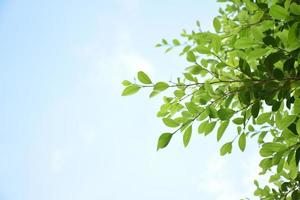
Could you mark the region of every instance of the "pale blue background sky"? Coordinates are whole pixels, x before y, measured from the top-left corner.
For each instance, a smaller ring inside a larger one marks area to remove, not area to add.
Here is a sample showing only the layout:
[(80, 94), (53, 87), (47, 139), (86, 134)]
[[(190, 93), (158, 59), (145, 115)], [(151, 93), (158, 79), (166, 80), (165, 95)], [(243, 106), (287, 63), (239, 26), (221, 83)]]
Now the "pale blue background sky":
[[(189, 148), (184, 150), (179, 133), (165, 150), (156, 152), (156, 140), (160, 133), (167, 130), (155, 116), (161, 101), (160, 97), (152, 100), (147, 99), (149, 91), (143, 91), (136, 96), (123, 98), (120, 94), (123, 88), (120, 84), (123, 79), (132, 79), (137, 71), (141, 69), (147, 71), (154, 80), (169, 80), (176, 77), (187, 66), (183, 58), (179, 58), (176, 53), (165, 54), (154, 46), (160, 39), (177, 37), (183, 28), (192, 30), (197, 19), (201, 21), (203, 29), (211, 29), (212, 18), (217, 14), (218, 5), (213, 1), (204, 1), (188, 0), (183, 1), (117, 0), (110, 1), (94, 0), (69, 0), (35, 1), (1, 0), (0, 5), (0, 186), (0, 200), (97, 200), (101, 199), (116, 200), (141, 200), (165, 199), (180, 200), (185, 199), (230, 200), (251, 195), (254, 188), (252, 182), (258, 171), (256, 149), (252, 148), (241, 154), (235, 146), (233, 155), (221, 159), (218, 154), (218, 149), (225, 140), (218, 144), (213, 133), (208, 138), (194, 134)], [(236, 130), (230, 130), (228, 134), (234, 134)]]

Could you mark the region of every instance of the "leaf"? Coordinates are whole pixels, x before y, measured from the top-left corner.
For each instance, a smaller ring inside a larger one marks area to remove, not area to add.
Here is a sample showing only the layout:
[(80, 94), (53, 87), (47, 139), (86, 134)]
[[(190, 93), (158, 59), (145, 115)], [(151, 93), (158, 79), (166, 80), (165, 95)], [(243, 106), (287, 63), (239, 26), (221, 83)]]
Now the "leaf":
[(164, 148), (168, 145), (173, 135), (174, 134), (168, 133), (164, 133), (159, 137), (157, 145), (157, 150)]
[(296, 15), (300, 15), (300, 5), (297, 4), (293, 2), (290, 6), (290, 11), (291, 13)]
[(227, 127), (228, 127), (229, 123), (229, 121), (224, 121), (224, 123), (223, 121), (218, 129), (217, 134), (217, 141), (219, 141), (222, 137), (224, 133), (225, 132)]
[(288, 40), (289, 48), (292, 50), (296, 49), (300, 47), (300, 22), (296, 22), (298, 23), (294, 23), (291, 27), (288, 33)]
[(240, 125), (244, 123), (244, 118), (235, 118), (233, 121), (234, 124)]
[(295, 157), (296, 165), (298, 166), (299, 165), (300, 157), (300, 148), (298, 147), (296, 151)]
[(242, 152), (245, 150), (246, 144), (246, 134), (244, 133), (240, 135), (238, 142), (239, 147)]
[(219, 33), (221, 29), (221, 24), (218, 18), (216, 16), (213, 21), (213, 25), (216, 32)]
[(270, 121), (271, 113), (262, 113), (261, 116), (260, 114), (256, 120), (256, 123), (260, 125), (266, 123)]
[(251, 109), (251, 113), (254, 119), (255, 118), (258, 116), (260, 108), (260, 103), (261, 102), (257, 101), (252, 105)]
[(235, 48), (240, 49), (249, 48), (256, 44), (255, 41), (252, 40), (248, 38), (241, 38), (237, 40), (234, 45)]
[(220, 155), (223, 156), (226, 154), (230, 154), (232, 151), (232, 142), (227, 142), (229, 143), (225, 143), (221, 148), (220, 151)]
[(212, 132), (215, 127), (216, 123), (217, 122), (210, 122), (210, 124), (209, 122), (205, 128), (204, 134), (207, 135)]
[(191, 62), (195, 62), (196, 61), (196, 57), (192, 51), (189, 51), (187, 54), (187, 61)]
[(199, 125), (198, 129), (198, 133), (200, 134), (205, 133), (206, 128), (208, 123), (210, 122), (208, 120), (203, 122)]
[(300, 112), (300, 98), (296, 98), (294, 102), (293, 111), (294, 114), (299, 114)]
[(296, 117), (296, 115), (290, 115), (283, 117), (283, 120), (282, 118), (278, 125), (278, 128), (282, 130), (286, 128), (292, 123), (295, 121)]
[(271, 7), (269, 11), (269, 14), (274, 18), (278, 20), (285, 20), (289, 15), (288, 11), (286, 10), (282, 7), (278, 5), (275, 5), (271, 6)]
[(141, 87), (135, 84), (133, 84), (128, 86), (123, 90), (122, 95), (123, 96), (127, 96), (132, 95), (136, 93), (140, 90)]
[(183, 138), (183, 142), (185, 147), (187, 147), (190, 141), (191, 136), (192, 132), (192, 126), (190, 126), (184, 131)]
[(226, 109), (222, 108), (217, 111), (219, 119), (223, 121), (228, 120), (233, 116), (235, 112), (234, 111), (234, 110), (226, 108), (228, 109)]
[(167, 83), (163, 82), (159, 82), (155, 84), (153, 90), (160, 92), (165, 90), (168, 89), (169, 85)]
[(169, 127), (174, 128), (179, 126), (179, 123), (178, 123), (172, 119), (168, 118), (164, 118), (162, 119), (165, 125)]
[(138, 74), (138, 80), (142, 83), (147, 84), (151, 84), (152, 82), (148, 75), (142, 71), (139, 71)]
[(180, 45), (180, 41), (176, 39), (172, 39), (174, 40), (172, 41), (175, 46), (179, 46)]
[(122, 83), (122, 85), (126, 87), (127, 86), (131, 85), (132, 83), (130, 81), (126, 80), (125, 79)]
[(296, 125), (297, 134), (300, 135), (300, 119), (298, 119)]

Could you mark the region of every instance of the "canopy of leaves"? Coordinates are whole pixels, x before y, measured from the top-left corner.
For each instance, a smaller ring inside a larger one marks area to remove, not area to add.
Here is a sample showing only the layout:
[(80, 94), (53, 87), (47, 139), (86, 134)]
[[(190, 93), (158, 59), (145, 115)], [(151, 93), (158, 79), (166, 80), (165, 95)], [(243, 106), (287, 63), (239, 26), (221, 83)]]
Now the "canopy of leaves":
[(165, 47), (167, 52), (174, 48), (182, 48), (180, 55), (185, 57), (189, 65), (185, 70), (182, 77), (178, 77), (176, 82), (161, 82), (153, 83), (147, 74), (138, 72), (139, 83), (123, 82), (125, 88), (122, 95), (130, 95), (136, 93), (142, 88), (152, 88), (150, 98), (168, 89), (173, 90), (173, 95), (163, 97), (163, 102), (157, 115), (172, 130), (162, 134), (158, 141), (157, 149), (165, 148), (171, 141), (173, 135), (182, 133), (183, 142), (184, 146), (188, 146), (192, 134), (209, 135), (215, 130), (218, 142), (226, 132), (228, 125), (233, 124), (238, 129), (230, 141), (224, 141), (220, 149), (220, 155), (231, 154), (234, 145), (238, 146), (241, 151), (245, 151), (247, 139), (256, 137), (260, 147), (261, 162), (259, 164), (262, 170), (261, 174), (271, 174), (269, 185), (262, 187), (255, 181), (257, 188), (254, 194), (262, 199), (300, 199), (300, 177), (298, 167), (300, 156), (300, 28), (300, 0), (218, 0), (226, 4), (224, 8), (219, 10), (219, 15), (213, 21), (214, 32), (202, 32), (197, 21), (198, 30), (190, 32), (183, 31), (181, 39), (174, 39), (170, 42), (164, 39), (156, 46)]

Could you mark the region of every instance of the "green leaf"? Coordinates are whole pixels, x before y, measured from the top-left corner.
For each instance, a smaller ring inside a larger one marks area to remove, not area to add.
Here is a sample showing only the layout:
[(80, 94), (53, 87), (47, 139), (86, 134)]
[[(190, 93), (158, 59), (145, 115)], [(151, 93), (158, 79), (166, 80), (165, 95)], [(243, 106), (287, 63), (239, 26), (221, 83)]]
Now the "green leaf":
[(223, 121), (228, 120), (233, 116), (235, 112), (234, 111), (234, 110), (226, 108), (227, 109), (222, 108), (217, 111), (219, 119)]
[(156, 91), (160, 92), (165, 90), (169, 88), (169, 85), (167, 83), (163, 82), (159, 82), (155, 84), (153, 90)]
[(227, 127), (228, 127), (229, 123), (229, 121), (224, 121), (224, 123), (223, 121), (218, 129), (217, 134), (217, 141), (219, 141), (222, 137), (224, 133), (225, 132)]
[(183, 142), (185, 147), (187, 147), (190, 141), (191, 136), (192, 132), (192, 126), (190, 126), (184, 131), (183, 138)]
[(132, 83), (130, 81), (126, 80), (125, 79), (122, 83), (122, 85), (126, 87), (127, 86), (131, 85)]
[(295, 157), (296, 165), (298, 166), (299, 165), (300, 157), (300, 148), (298, 147), (296, 151)]
[(157, 150), (164, 148), (168, 145), (173, 135), (174, 134), (168, 133), (164, 133), (159, 137), (157, 145)]
[(282, 118), (278, 125), (278, 128), (282, 130), (286, 128), (295, 121), (296, 117), (296, 115), (290, 115), (283, 117), (283, 120)]
[(227, 154), (230, 154), (232, 151), (232, 142), (227, 142), (229, 143), (225, 143), (221, 148), (220, 151), (220, 155), (223, 156)]
[(299, 136), (300, 134), (300, 119), (298, 119), (296, 125), (296, 129)]
[(172, 39), (174, 40), (172, 41), (175, 46), (179, 46), (180, 45), (180, 41), (176, 39)]
[(262, 113), (261, 116), (260, 114), (256, 120), (256, 123), (260, 125), (266, 123), (270, 121), (271, 113)]
[(174, 128), (179, 126), (179, 122), (178, 124), (175, 120), (168, 118), (164, 118), (162, 119), (164, 123), (166, 126)]
[(251, 109), (251, 113), (254, 119), (255, 118), (258, 116), (260, 108), (260, 103), (261, 102), (257, 101), (252, 105)]
[(140, 90), (140, 86), (136, 85), (137, 84), (133, 84), (128, 86), (123, 90), (122, 95), (123, 96), (127, 96), (132, 95), (136, 93)]
[(209, 122), (208, 120), (207, 120), (203, 122), (199, 125), (198, 129), (198, 133), (200, 134), (205, 133), (206, 127)]
[(269, 11), (269, 14), (274, 18), (278, 20), (285, 20), (289, 15), (288, 11), (286, 10), (282, 7), (278, 5), (275, 5), (271, 6), (271, 7)]
[(213, 25), (216, 32), (219, 33), (221, 29), (221, 24), (218, 18), (216, 16), (213, 21)]
[(300, 114), (300, 98), (296, 98), (294, 102), (293, 111), (294, 114)]
[(233, 121), (234, 124), (240, 125), (244, 123), (244, 118), (235, 118)]
[(151, 84), (152, 82), (148, 75), (142, 71), (139, 71), (138, 74), (138, 80), (142, 83), (147, 84)]
[(191, 62), (195, 62), (196, 61), (196, 57), (192, 51), (189, 51), (187, 54), (187, 61)]
[(238, 142), (239, 147), (242, 152), (245, 150), (246, 144), (246, 134), (244, 133), (240, 135)]
[(240, 49), (249, 48), (256, 44), (255, 41), (252, 40), (248, 38), (241, 38), (237, 40), (234, 45), (235, 48)]
[(207, 135), (212, 132), (215, 127), (216, 123), (217, 122), (210, 122), (210, 124), (209, 122), (205, 128), (204, 134)]
[(300, 22), (296, 22), (298, 23), (294, 23), (291, 27), (288, 33), (288, 40), (289, 48), (292, 50), (296, 49), (300, 47)]
[(290, 11), (291, 13), (296, 15), (300, 15), (300, 5), (297, 4), (293, 2), (290, 6)]

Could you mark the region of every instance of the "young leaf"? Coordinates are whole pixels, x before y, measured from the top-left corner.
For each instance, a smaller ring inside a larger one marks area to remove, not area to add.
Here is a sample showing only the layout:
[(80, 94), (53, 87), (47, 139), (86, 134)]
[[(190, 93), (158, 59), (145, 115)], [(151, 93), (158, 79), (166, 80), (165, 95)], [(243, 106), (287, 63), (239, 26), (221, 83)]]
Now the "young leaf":
[(238, 142), (239, 147), (242, 152), (245, 150), (246, 144), (246, 134), (244, 133), (240, 135)]
[(221, 148), (220, 151), (220, 155), (223, 156), (226, 154), (230, 154), (232, 150), (232, 142), (227, 142), (229, 143), (225, 143)]
[(290, 6), (290, 9), (291, 13), (295, 14), (296, 15), (300, 15), (300, 5), (297, 4), (293, 2)]
[(221, 29), (221, 24), (218, 18), (216, 16), (213, 21), (213, 25), (216, 32), (219, 33)]
[(223, 121), (218, 129), (217, 134), (217, 141), (219, 141), (222, 137), (225, 131), (229, 124), (229, 121), (224, 121), (224, 123)]
[(175, 120), (168, 118), (164, 118), (162, 119), (164, 123), (166, 126), (174, 128), (179, 126), (179, 122), (178, 124)]
[(147, 84), (151, 84), (152, 82), (148, 75), (142, 71), (139, 71), (138, 74), (138, 80), (142, 83)]
[(192, 126), (190, 126), (184, 131), (183, 138), (183, 142), (185, 147), (187, 147), (189, 143), (191, 137), (192, 131)]
[(174, 134), (168, 133), (164, 133), (159, 137), (157, 145), (157, 150), (164, 148), (168, 145), (173, 135)]
[(140, 86), (136, 85), (137, 84), (133, 84), (128, 86), (123, 90), (122, 95), (123, 96), (128, 96), (136, 93), (140, 90)]
[(163, 82), (159, 82), (155, 84), (153, 90), (156, 91), (160, 92), (165, 90), (168, 89), (169, 85), (167, 83)]
[(285, 20), (289, 15), (288, 11), (284, 8), (278, 5), (275, 5), (271, 6), (269, 13), (272, 17), (278, 20)]

